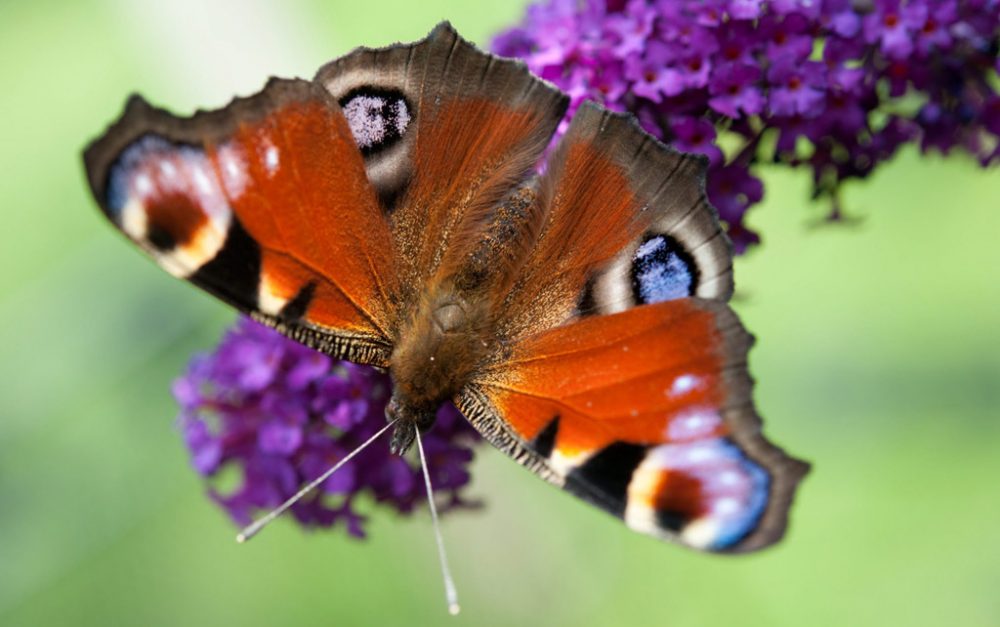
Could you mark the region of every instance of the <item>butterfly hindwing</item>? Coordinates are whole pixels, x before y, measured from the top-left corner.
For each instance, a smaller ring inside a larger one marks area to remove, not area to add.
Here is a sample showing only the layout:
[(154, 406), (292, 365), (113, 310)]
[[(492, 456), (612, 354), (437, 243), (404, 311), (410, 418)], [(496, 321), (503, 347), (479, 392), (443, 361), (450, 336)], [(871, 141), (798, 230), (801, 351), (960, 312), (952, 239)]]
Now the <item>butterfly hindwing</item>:
[(173, 275), (187, 279), (240, 309), (300, 340), (329, 353), (364, 363), (386, 365), (393, 313), (389, 295), (395, 276), (389, 227), (365, 174), (363, 160), (340, 108), (322, 88), (304, 81), (273, 79), (259, 95), (236, 100), (224, 109), (181, 119), (133, 97), (121, 119), (84, 154), (93, 193), (110, 221)]
[[(628, 178), (630, 188), (639, 204), (637, 211), (650, 214), (644, 230), (624, 247), (611, 263), (591, 278), (593, 307), (580, 311), (583, 315), (613, 313), (633, 307), (688, 296), (727, 301), (733, 290), (731, 246), (705, 193), (705, 181), (708, 159), (700, 155), (682, 154), (661, 143), (640, 128), (634, 117), (602, 110), (594, 105), (586, 105), (578, 114), (581, 129), (600, 128), (600, 138), (615, 138), (612, 146), (607, 139), (594, 143), (610, 154)], [(558, 180), (553, 185), (572, 185), (572, 181)]]
[(750, 398), (751, 383), (745, 367), (750, 339), (726, 304), (699, 299), (686, 298), (635, 308), (617, 314), (587, 317), (529, 338), (514, 348), (510, 358), (483, 373), (455, 402), (488, 439), (543, 477), (623, 519), (632, 529), (702, 549), (725, 551), (751, 550), (775, 542), (783, 534), (791, 494), (807, 466), (790, 458), (763, 438)]
[(637, 531), (707, 550), (744, 551), (767, 545), (782, 537), (794, 488), (807, 468), (763, 438), (750, 395), (751, 382), (745, 366), (750, 339), (726, 303), (732, 292), (732, 249), (704, 192), (705, 159), (673, 151), (642, 131), (632, 118), (584, 102), (534, 188), (534, 200), (542, 223), (496, 322), (506, 346), (456, 398), (456, 404), (488, 440), (544, 478), (618, 516)]
[(611, 313), (686, 295), (727, 301), (732, 292), (732, 261), (729, 243), (704, 193), (705, 158), (675, 152), (640, 129), (632, 116), (612, 112), (586, 101), (574, 116), (539, 184), (539, 198), (546, 220), (538, 241), (525, 264), (524, 278), (508, 299), (508, 316), (501, 324), (510, 325), (512, 335), (529, 334), (579, 316)]

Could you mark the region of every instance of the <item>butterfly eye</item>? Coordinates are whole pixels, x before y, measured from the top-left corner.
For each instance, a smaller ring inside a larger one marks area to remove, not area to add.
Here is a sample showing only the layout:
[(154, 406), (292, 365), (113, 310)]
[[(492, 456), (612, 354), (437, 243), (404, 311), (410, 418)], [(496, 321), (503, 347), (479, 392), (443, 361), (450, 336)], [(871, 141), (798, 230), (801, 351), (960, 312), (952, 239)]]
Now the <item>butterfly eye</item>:
[(662, 234), (648, 236), (639, 246), (634, 256), (631, 268), (631, 279), (634, 296), (637, 303), (644, 304), (655, 303), (689, 296), (695, 293), (697, 282), (696, 267), (692, 258), (674, 239)]
[(352, 91), (339, 101), (355, 140), (363, 155), (367, 156), (390, 147), (401, 139), (409, 126), (412, 118), (411, 108), (403, 95), (395, 91), (370, 88), (359, 88)]

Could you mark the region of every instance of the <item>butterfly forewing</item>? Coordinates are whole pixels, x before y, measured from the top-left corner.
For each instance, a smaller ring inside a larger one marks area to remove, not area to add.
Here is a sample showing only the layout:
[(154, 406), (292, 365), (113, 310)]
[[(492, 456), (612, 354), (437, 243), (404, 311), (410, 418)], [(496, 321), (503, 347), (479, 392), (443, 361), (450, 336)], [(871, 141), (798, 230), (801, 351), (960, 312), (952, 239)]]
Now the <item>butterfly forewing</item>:
[(93, 191), (110, 220), (172, 274), (188, 279), (239, 308), (320, 349), (355, 361), (385, 365), (394, 314), (389, 296), (395, 276), (390, 232), (343, 114), (324, 90), (308, 82), (273, 80), (260, 94), (235, 102), (223, 110), (180, 119), (133, 98), (121, 120), (85, 153)]

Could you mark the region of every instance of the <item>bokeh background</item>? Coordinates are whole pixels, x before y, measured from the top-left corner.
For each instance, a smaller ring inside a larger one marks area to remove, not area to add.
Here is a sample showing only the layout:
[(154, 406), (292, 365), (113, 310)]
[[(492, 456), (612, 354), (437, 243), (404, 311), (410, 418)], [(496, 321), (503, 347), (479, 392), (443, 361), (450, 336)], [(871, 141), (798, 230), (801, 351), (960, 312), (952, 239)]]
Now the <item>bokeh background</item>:
[(856, 221), (833, 227), (819, 224), (824, 208), (809, 206), (806, 176), (768, 171), (766, 200), (749, 219), (764, 235), (764, 245), (737, 263), (738, 309), (759, 340), (751, 355), (758, 404), (772, 438), (815, 464), (795, 506), (791, 531), (784, 544), (761, 554), (734, 558), (701, 555), (635, 535), (610, 518), (544, 484), (490, 449), (479, 454), (471, 493), (489, 502), (483, 511), (450, 516), (443, 525), (464, 610), (456, 620), (446, 615), (428, 516), (375, 515), (367, 542), (350, 541), (343, 533), (304, 533), (285, 520), (245, 547), (235, 544), (232, 524), (205, 496), (175, 429), (169, 385), (193, 352), (210, 348), (234, 314), (155, 268), (103, 223), (85, 189), (79, 152), (118, 112), (133, 90), (178, 112), (223, 105), (232, 95), (253, 93), (269, 75), (310, 77), (322, 63), (359, 45), (418, 39), (443, 17), (479, 44), (522, 14), (521, 2), (471, 3), (464, 0), (373, 0), (361, 3), (324, 0), (169, 2), (2, 0), (0, 4), (0, 395), (0, 625), (752, 625), (1000, 625), (1000, 422), (1000, 264), (995, 249), (1000, 232), (1000, 176), (961, 158), (921, 157), (911, 148), (865, 183), (848, 185), (845, 200)]

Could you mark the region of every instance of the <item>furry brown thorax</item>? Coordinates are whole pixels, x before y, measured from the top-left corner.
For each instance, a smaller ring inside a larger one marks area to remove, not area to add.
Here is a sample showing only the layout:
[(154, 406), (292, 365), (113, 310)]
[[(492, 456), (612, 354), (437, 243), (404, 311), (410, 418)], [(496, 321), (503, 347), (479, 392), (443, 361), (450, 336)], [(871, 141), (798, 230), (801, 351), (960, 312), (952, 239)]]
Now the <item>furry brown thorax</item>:
[(439, 261), (427, 288), (420, 292), (405, 291), (400, 301), (411, 302), (411, 314), (399, 328), (389, 368), (394, 385), (392, 398), (386, 409), (387, 421), (397, 420), (391, 443), (393, 452), (403, 454), (412, 445), (417, 427), (423, 432), (432, 427), (438, 407), (456, 396), (507, 334), (495, 325), (499, 313), (507, 307), (526, 256), (527, 248), (536, 241), (542, 217), (536, 191), (536, 178), (529, 178), (484, 215), (470, 218), (458, 228), (460, 244)]
[(386, 409), (387, 420), (398, 420), (394, 429), (391, 446), (394, 452), (402, 454), (413, 444), (416, 429), (427, 430), (433, 425), (436, 412), (440, 405), (454, 397), (468, 381), (475, 368), (485, 355), (488, 345), (484, 333), (490, 328), (489, 309), (485, 299), (468, 294), (456, 288), (453, 280), (447, 280), (421, 300), (413, 315), (403, 329), (390, 361), (390, 371), (394, 384), (393, 395)]

